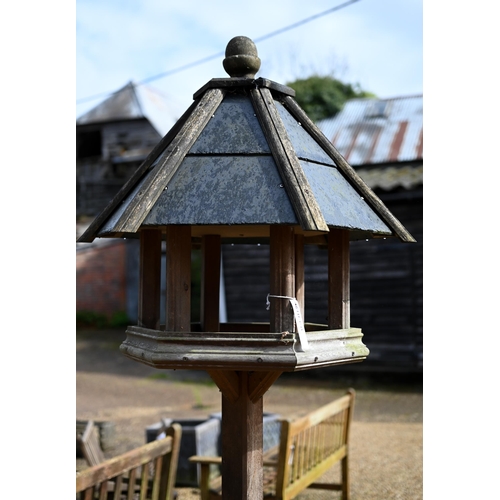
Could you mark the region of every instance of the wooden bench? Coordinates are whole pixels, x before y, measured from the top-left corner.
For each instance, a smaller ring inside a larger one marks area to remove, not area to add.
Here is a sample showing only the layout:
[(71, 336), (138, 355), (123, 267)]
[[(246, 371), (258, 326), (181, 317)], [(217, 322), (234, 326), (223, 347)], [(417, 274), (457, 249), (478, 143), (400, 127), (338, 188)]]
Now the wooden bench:
[[(271, 500), (291, 500), (307, 488), (342, 491), (342, 500), (348, 500), (350, 496), (348, 459), (349, 433), (356, 391), (348, 389), (347, 394), (299, 419), (293, 421), (283, 420), (281, 425), (280, 444), (275, 448), (265, 453), (263, 458), (264, 498)], [(201, 500), (221, 499), (222, 483), (222, 476), (210, 477), (210, 464), (222, 464), (221, 457), (194, 456), (189, 460), (201, 466), (200, 482)], [(337, 483), (316, 482), (336, 463), (340, 463), (341, 471), (341, 481)]]
[(181, 426), (173, 423), (167, 430), (165, 438), (152, 442), (84, 470), (76, 475), (76, 486), (77, 500), (130, 500), (135, 497), (144, 500), (172, 500), (177, 470), (181, 436)]
[(76, 440), (77, 444), (80, 448), (83, 455), (89, 466), (95, 466), (105, 461), (105, 456), (100, 444), (98, 428), (91, 419), (86, 424), (82, 434), (77, 433)]

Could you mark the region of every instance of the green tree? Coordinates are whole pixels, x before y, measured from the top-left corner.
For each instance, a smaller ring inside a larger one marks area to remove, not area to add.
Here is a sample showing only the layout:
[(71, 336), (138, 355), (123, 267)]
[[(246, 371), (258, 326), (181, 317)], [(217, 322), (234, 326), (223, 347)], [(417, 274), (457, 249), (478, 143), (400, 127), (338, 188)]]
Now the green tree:
[(375, 95), (361, 89), (358, 84), (354, 85), (342, 82), (330, 76), (322, 76), (314, 75), (304, 79), (298, 79), (292, 82), (286, 84), (296, 91), (295, 99), (313, 121), (317, 121), (325, 118), (332, 117), (340, 111), (346, 101), (353, 98), (366, 97), (375, 97)]

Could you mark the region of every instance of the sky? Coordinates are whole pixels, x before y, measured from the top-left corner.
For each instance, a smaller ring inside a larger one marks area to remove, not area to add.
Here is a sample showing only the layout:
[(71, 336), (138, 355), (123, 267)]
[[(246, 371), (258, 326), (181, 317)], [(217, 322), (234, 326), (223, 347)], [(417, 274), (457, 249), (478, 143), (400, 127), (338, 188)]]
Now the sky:
[[(257, 75), (283, 84), (315, 74), (334, 76), (347, 83), (356, 84), (382, 98), (423, 93), (423, 0), (316, 0), (308, 2), (301, 0), (274, 1), (256, 0), (243, 4), (226, 0), (203, 1), (133, 0), (76, 0), (76, 117), (102, 102), (108, 94), (118, 90), (130, 81), (141, 82), (150, 79), (146, 84), (159, 92), (182, 113), (191, 103), (193, 94), (211, 79), (228, 77), (222, 66), (226, 45), (235, 36), (246, 36), (254, 40), (262, 63)], [(217, 57), (199, 64), (193, 64), (213, 56)], [(189, 69), (176, 70), (190, 64)], [(166, 76), (154, 78), (168, 72)]]

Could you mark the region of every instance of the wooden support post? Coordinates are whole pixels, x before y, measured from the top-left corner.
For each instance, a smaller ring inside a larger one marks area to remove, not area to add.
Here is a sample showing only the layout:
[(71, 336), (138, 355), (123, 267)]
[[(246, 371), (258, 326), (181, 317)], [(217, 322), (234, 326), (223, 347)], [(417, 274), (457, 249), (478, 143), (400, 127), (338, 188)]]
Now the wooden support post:
[(166, 331), (175, 332), (189, 332), (191, 329), (191, 226), (180, 226), (170, 225), (166, 227)]
[[(294, 239), (294, 230), (292, 226), (276, 225), (270, 226), (270, 294), (273, 295), (295, 297), (295, 262)], [(270, 298), (270, 332), (280, 333), (285, 331), (294, 332), (294, 319), (293, 310), (288, 300), (284, 299)]]
[(219, 310), (220, 290), (221, 235), (206, 235), (202, 237), (202, 264), (201, 287), (201, 308), (200, 315), (202, 331), (209, 332), (219, 332), (220, 328)]
[(162, 234), (161, 229), (142, 229), (140, 232), (140, 257), (138, 315), (138, 325), (150, 329), (159, 330), (160, 326), (160, 306), (161, 284), (161, 246)]
[(305, 275), (304, 264), (304, 235), (295, 235), (295, 296), (299, 304), (301, 312), (302, 317), (305, 323), (305, 288), (304, 279)]
[(222, 424), (221, 433), (222, 455), (222, 500), (263, 500), (263, 458), (262, 454), (263, 442), (263, 397), (259, 397), (255, 403), (250, 400), (248, 388), (248, 380), (249, 374), (245, 372), (236, 372), (239, 379), (239, 396), (235, 403), (222, 396)]
[(328, 235), (328, 323), (329, 329), (345, 329), (350, 328), (350, 276), (349, 233), (347, 230), (331, 229)]

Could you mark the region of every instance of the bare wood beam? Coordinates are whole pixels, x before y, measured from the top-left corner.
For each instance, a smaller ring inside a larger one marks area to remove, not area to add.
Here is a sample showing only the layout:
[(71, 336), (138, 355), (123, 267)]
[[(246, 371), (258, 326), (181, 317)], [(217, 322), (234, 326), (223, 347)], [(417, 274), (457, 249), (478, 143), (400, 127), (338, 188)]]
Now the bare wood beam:
[(138, 325), (146, 328), (158, 330), (160, 326), (160, 305), (161, 283), (161, 247), (162, 233), (160, 228), (155, 229), (144, 229), (140, 231), (140, 266), (138, 316)]
[(221, 251), (221, 237), (218, 235), (206, 235), (202, 237), (202, 265), (201, 288), (201, 308), (200, 315), (202, 331), (208, 332), (216, 332), (220, 331), (219, 305), (220, 297), (220, 273)]
[(190, 226), (184, 226), (168, 225), (166, 231), (166, 331), (177, 332), (189, 332), (191, 321), (191, 230)]
[(343, 329), (350, 328), (350, 267), (349, 244), (349, 234), (347, 230), (335, 229), (331, 229), (328, 235), (328, 323), (330, 329)]

